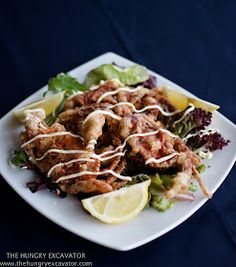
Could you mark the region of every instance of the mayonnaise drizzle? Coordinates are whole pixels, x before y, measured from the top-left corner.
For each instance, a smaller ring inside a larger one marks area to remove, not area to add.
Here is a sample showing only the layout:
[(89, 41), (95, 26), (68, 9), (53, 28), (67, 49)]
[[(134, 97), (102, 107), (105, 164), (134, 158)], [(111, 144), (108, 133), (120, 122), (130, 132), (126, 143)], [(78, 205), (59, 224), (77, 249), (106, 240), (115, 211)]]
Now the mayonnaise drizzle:
[(117, 120), (121, 120), (121, 117), (114, 114), (110, 111), (106, 110), (96, 110), (92, 112), (85, 118), (85, 120), (83, 122), (83, 127), (91, 117), (98, 114), (108, 115)]
[(59, 178), (55, 181), (55, 183), (59, 183), (59, 182), (64, 180), (76, 178), (84, 175), (96, 175), (111, 174), (116, 177), (122, 180), (132, 181), (131, 180), (133, 179), (129, 176), (124, 176), (117, 173), (112, 170), (104, 170), (106, 171), (98, 172), (84, 171), (76, 173), (69, 175), (63, 176)]
[(136, 92), (144, 88), (140, 86), (139, 86), (135, 89), (131, 89), (126, 87), (122, 87), (117, 89), (113, 91), (107, 92), (103, 94), (97, 99), (96, 103), (100, 103), (105, 97), (112, 95), (114, 95), (120, 92)]
[(124, 148), (127, 142), (130, 138), (137, 137), (142, 137), (147, 136), (154, 135), (158, 133), (160, 131), (164, 132), (175, 138), (178, 138), (178, 136), (173, 134), (169, 131), (165, 129), (162, 129), (162, 128), (152, 132), (142, 133), (133, 134), (127, 137), (123, 143), (123, 144), (117, 147), (113, 150), (107, 151), (100, 154), (100, 156), (103, 156), (108, 154), (115, 153), (116, 151)]
[(193, 134), (189, 134), (185, 137), (182, 139), (185, 143), (189, 138), (194, 137), (198, 135), (201, 137), (205, 135), (209, 135), (211, 134), (218, 133), (219, 131), (219, 130), (211, 128), (207, 129), (201, 130)]
[(93, 150), (94, 149), (96, 144), (97, 144), (97, 141), (95, 139), (91, 139), (93, 140), (90, 140), (86, 148), (88, 151), (88, 149), (92, 149)]
[(122, 152), (119, 152), (110, 156), (102, 158), (104, 157), (100, 156), (103, 154), (92, 154), (91, 157), (94, 158), (95, 158), (101, 161), (105, 161), (113, 158), (119, 156), (124, 156), (126, 152), (126, 151)]
[[(74, 97), (75, 96), (83, 94), (89, 91), (92, 91), (96, 90), (101, 86), (107, 82), (107, 81), (101, 80), (99, 84), (100, 85), (95, 85), (90, 87), (88, 90), (88, 91), (81, 91), (75, 92), (69, 97), (66, 99), (68, 100)], [(119, 85), (123, 85), (122, 84), (118, 79), (112, 79), (108, 81), (113, 81), (114, 81), (118, 83)]]
[[(119, 156), (124, 156), (125, 152), (119, 152), (111, 156), (105, 157), (103, 159), (105, 152), (100, 154), (97, 154), (93, 153), (83, 150), (71, 150), (53, 149), (49, 149), (44, 153), (42, 157), (38, 158), (35, 158), (35, 160), (40, 161), (44, 159), (49, 153), (53, 153), (70, 154), (87, 154), (91, 156), (93, 158), (99, 159), (101, 161), (105, 161), (112, 158)], [(108, 151), (106, 152), (111, 152), (112, 151)], [(111, 153), (106, 153), (109, 154)]]
[(21, 148), (25, 148), (24, 147), (38, 139), (42, 138), (53, 137), (58, 136), (69, 135), (73, 137), (78, 138), (82, 140), (84, 139), (79, 135), (74, 134), (69, 132), (54, 132), (56, 133), (44, 134), (40, 134), (34, 137), (21, 145)]
[(167, 112), (162, 109), (161, 106), (157, 105), (151, 105), (147, 106), (142, 109), (138, 110), (136, 108), (132, 103), (128, 102), (121, 102), (116, 104), (115, 104), (108, 107), (109, 108), (113, 108), (117, 106), (126, 105), (127, 105), (131, 106), (136, 113), (141, 113), (147, 110), (152, 109), (157, 109), (165, 116), (172, 116), (183, 111), (179, 110), (177, 110), (173, 112)]
[(68, 165), (81, 161), (91, 162), (95, 162), (95, 160), (94, 159), (86, 158), (76, 158), (78, 159), (74, 159), (66, 162), (60, 163), (59, 163), (55, 165), (48, 171), (47, 176), (47, 177), (51, 177), (50, 176), (55, 169), (62, 166), (67, 165)]
[(45, 158), (45, 156), (49, 154), (50, 153), (54, 153), (69, 154), (88, 154), (88, 152), (84, 150), (68, 150), (54, 149), (50, 149), (48, 150), (44, 153), (42, 157), (38, 158), (35, 158), (35, 160), (39, 161)]
[[(47, 175), (50, 176), (54, 169), (58, 167), (74, 163), (75, 162), (81, 161), (85, 161), (94, 162), (96, 158), (97, 159), (101, 161), (105, 161), (113, 158), (119, 156), (124, 156), (126, 152), (126, 151), (122, 152), (118, 152), (117, 151), (124, 148), (127, 142), (130, 138), (137, 137), (148, 136), (156, 134), (160, 131), (166, 132), (167, 133), (174, 137), (178, 137), (165, 129), (159, 129), (157, 130), (152, 132), (142, 133), (133, 134), (127, 137), (122, 145), (116, 147), (116, 149), (109, 151), (104, 152), (100, 154), (90, 153), (88, 151), (82, 150), (68, 150), (54, 149), (50, 149), (44, 153), (42, 157), (34, 159), (38, 161), (43, 159), (47, 155), (50, 153), (75, 154), (85, 154), (90, 155), (91, 158), (80, 158), (71, 160), (67, 162), (61, 163), (59, 163), (55, 165), (49, 170)], [(103, 172), (93, 172), (85, 171), (78, 173), (60, 177), (56, 182), (57, 183), (62, 180), (70, 179), (73, 178), (88, 174), (100, 175), (102, 174), (109, 173), (120, 179), (124, 180), (128, 180), (132, 178), (131, 177), (118, 174), (111, 170), (107, 170)], [(175, 153), (158, 159), (152, 158), (149, 159), (144, 163), (147, 164), (151, 162), (159, 163), (169, 159), (178, 154), (179, 153)], [(117, 152), (118, 153), (105, 157), (103, 156)], [(91, 140), (91, 143), (95, 143), (97, 141), (95, 140)]]
[(191, 103), (189, 103), (190, 108), (187, 109), (184, 113), (180, 119), (176, 120), (173, 124), (176, 124), (180, 122), (191, 112), (195, 109), (195, 106)]
[(157, 159), (152, 157), (145, 161), (145, 165), (149, 164), (150, 163), (161, 163), (170, 159), (177, 155), (179, 155), (179, 153), (175, 152), (171, 154)]
[(196, 153), (203, 159), (211, 159), (213, 157), (213, 153), (209, 151), (204, 151), (200, 150), (200, 151)]
[(110, 156), (103, 158), (98, 154), (92, 153), (94, 154), (91, 154), (92, 159), (90, 158), (79, 158), (68, 161), (67, 162), (59, 163), (55, 165), (48, 171), (47, 175), (49, 178), (51, 174), (55, 168), (60, 167), (66, 165), (72, 164), (76, 162), (83, 161), (91, 162), (95, 162), (95, 159), (97, 159), (101, 161), (105, 161), (113, 158), (119, 156), (124, 156), (126, 152), (125, 150), (124, 152), (120, 152)]
[(67, 100), (71, 99), (76, 96), (79, 95), (83, 94), (86, 92), (79, 91), (72, 94), (72, 95), (67, 98)]

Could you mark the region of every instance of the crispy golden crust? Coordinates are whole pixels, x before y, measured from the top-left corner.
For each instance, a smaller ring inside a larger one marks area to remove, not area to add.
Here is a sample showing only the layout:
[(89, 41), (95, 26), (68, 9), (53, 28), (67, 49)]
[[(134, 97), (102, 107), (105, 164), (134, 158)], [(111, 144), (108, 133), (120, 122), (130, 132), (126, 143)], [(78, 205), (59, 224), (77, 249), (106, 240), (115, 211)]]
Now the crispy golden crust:
[[(178, 173), (174, 181), (173, 188), (165, 193), (170, 199), (186, 188), (193, 174), (199, 182), (200, 180), (195, 167), (201, 162), (200, 158), (191, 151), (180, 138), (175, 137), (164, 131), (159, 131), (163, 127), (163, 116), (158, 109), (151, 109), (137, 115), (131, 105), (120, 105), (110, 109), (110, 105), (122, 102), (132, 103), (136, 109), (141, 109), (149, 105), (159, 105), (165, 110), (172, 112), (174, 108), (157, 88), (151, 89), (143, 88), (134, 92), (122, 92), (104, 97), (100, 103), (95, 103), (104, 93), (113, 91), (121, 86), (119, 82), (111, 80), (105, 83), (96, 89), (73, 97), (65, 102), (65, 111), (59, 115), (59, 122), (47, 127), (40, 116), (34, 114), (26, 123), (26, 131), (21, 134), (21, 142), (23, 143), (39, 134), (64, 132), (68, 131), (82, 136), (83, 140), (71, 135), (55, 136), (38, 139), (26, 146), (25, 150), (34, 165), (45, 175), (58, 163), (68, 163), (54, 168), (50, 175), (51, 181), (55, 182), (61, 177), (79, 173), (83, 171), (96, 172), (111, 170), (118, 174), (127, 173), (130, 169), (126, 167), (128, 160), (137, 164), (139, 170), (151, 170), (155, 172), (170, 168), (176, 168)], [(92, 193), (103, 193), (118, 189), (127, 183), (110, 173), (101, 175), (89, 174), (60, 181), (59, 184), (62, 190), (71, 194), (75, 194), (79, 192)], [(49, 149), (72, 150), (81, 150), (85, 153), (66, 154), (53, 152), (47, 153)], [(111, 156), (117, 153), (124, 153), (104, 160), (95, 156), (115, 149), (104, 157)], [(158, 159), (171, 154), (176, 154), (169, 159), (162, 162), (147, 161), (151, 158)], [(96, 113), (84, 122), (88, 115), (97, 110), (108, 111), (109, 109), (110, 114)], [(146, 136), (137, 136), (127, 139), (131, 135), (153, 132), (157, 133)], [(90, 161), (73, 161), (70, 165), (68, 161), (81, 159), (89, 157)], [(37, 117), (38, 124), (34, 124)], [(122, 145), (121, 149), (114, 150)], [(45, 156), (42, 160), (36, 159)], [(207, 195), (207, 190), (203, 190)]]

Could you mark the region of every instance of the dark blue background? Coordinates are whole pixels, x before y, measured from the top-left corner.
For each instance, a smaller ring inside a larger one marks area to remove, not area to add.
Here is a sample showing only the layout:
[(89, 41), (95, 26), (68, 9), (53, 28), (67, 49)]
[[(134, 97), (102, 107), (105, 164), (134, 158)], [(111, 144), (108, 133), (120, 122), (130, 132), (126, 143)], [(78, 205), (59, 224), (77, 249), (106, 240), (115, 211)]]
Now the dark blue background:
[[(235, 97), (236, 45), (236, 1), (133, 1), (120, 0), (116, 1), (95, 0), (77, 1), (25, 1), (0, 1), (0, 89), (1, 93), (0, 108), (0, 117), (36, 90), (45, 84), (48, 78), (62, 71), (67, 71), (104, 52), (112, 51), (142, 64), (181, 85), (197, 95), (220, 105), (222, 113), (236, 123)], [(31, 208), (1, 179), (0, 188), (0, 260), (6, 251), (84, 251), (87, 255), (87, 259), (93, 261), (93, 266), (207, 266), (236, 266), (236, 170), (234, 169), (221, 187), (210, 201), (186, 222), (167, 234), (144, 246), (129, 252), (118, 252), (101, 247), (80, 238), (62, 229), (46, 219)]]

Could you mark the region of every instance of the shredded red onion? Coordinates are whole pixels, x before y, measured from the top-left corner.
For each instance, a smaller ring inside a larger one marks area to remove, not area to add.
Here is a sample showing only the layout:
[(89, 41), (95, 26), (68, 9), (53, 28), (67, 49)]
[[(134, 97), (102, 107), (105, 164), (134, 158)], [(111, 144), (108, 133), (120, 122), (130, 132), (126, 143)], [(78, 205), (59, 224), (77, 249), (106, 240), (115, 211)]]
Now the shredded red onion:
[(181, 193), (175, 195), (175, 199), (182, 201), (194, 201), (195, 199), (194, 195), (192, 194), (179, 194)]

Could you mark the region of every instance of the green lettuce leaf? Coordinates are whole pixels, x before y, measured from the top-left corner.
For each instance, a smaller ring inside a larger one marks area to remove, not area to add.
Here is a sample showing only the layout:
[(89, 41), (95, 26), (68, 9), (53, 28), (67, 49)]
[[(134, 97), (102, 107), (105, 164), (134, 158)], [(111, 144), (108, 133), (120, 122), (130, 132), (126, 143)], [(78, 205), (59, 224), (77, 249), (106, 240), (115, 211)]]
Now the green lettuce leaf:
[(60, 105), (57, 108), (53, 114), (49, 114), (45, 119), (46, 125), (50, 126), (54, 123), (58, 115), (58, 114), (62, 112), (64, 107), (64, 103), (67, 98), (73, 94), (79, 91), (84, 91), (88, 90), (88, 87), (78, 82), (77, 79), (69, 75), (64, 73), (60, 73), (55, 77), (50, 78), (48, 82), (48, 90), (44, 93), (44, 97), (47, 93), (51, 92), (52, 93), (56, 93), (64, 91), (64, 99)]
[(89, 87), (95, 85), (100, 84), (98, 83), (102, 80), (117, 79), (126, 85), (133, 85), (146, 81), (149, 77), (148, 70), (147, 72), (146, 68), (140, 65), (135, 65), (125, 68), (121, 68), (116, 66), (112, 64), (104, 64), (93, 70), (88, 73), (85, 79), (85, 85)]
[(200, 173), (203, 173), (207, 168), (207, 166), (203, 163), (202, 163), (197, 167), (197, 171)]
[(139, 183), (144, 181), (148, 179), (151, 179), (151, 183), (149, 187), (149, 194), (148, 201), (146, 207), (152, 207), (156, 209), (161, 212), (163, 212), (171, 208), (176, 201), (172, 199), (170, 200), (164, 197), (163, 194), (166, 190), (172, 186), (172, 178), (176, 175), (164, 174), (159, 174), (157, 173), (153, 175), (140, 174), (132, 177), (132, 182), (129, 182), (129, 185)]
[(150, 206), (151, 206), (159, 211), (163, 212), (171, 208), (172, 208), (172, 207), (175, 202), (175, 200), (171, 199), (171, 200), (164, 197), (165, 196), (156, 195), (152, 195), (150, 202)]
[(22, 150), (18, 150), (20, 151), (13, 151), (13, 154), (10, 160), (12, 164), (18, 167), (22, 167), (22, 166), (26, 165), (26, 164), (28, 161), (28, 157), (26, 153)]
[(191, 184), (188, 186), (188, 190), (193, 191), (191, 192), (196, 192), (198, 190), (198, 186), (193, 184)]
[(65, 93), (65, 98), (66, 98), (75, 93), (79, 91), (85, 91), (88, 89), (87, 86), (84, 85), (78, 82), (77, 79), (69, 75), (64, 73), (60, 73), (55, 77), (49, 79), (48, 84), (48, 91), (50, 91), (54, 93), (62, 91), (66, 92)]
[(159, 174), (157, 172), (155, 175), (151, 175), (150, 177), (151, 179), (151, 183), (149, 189), (152, 194), (156, 194), (161, 191), (164, 191), (164, 188), (162, 179), (161, 179)]

